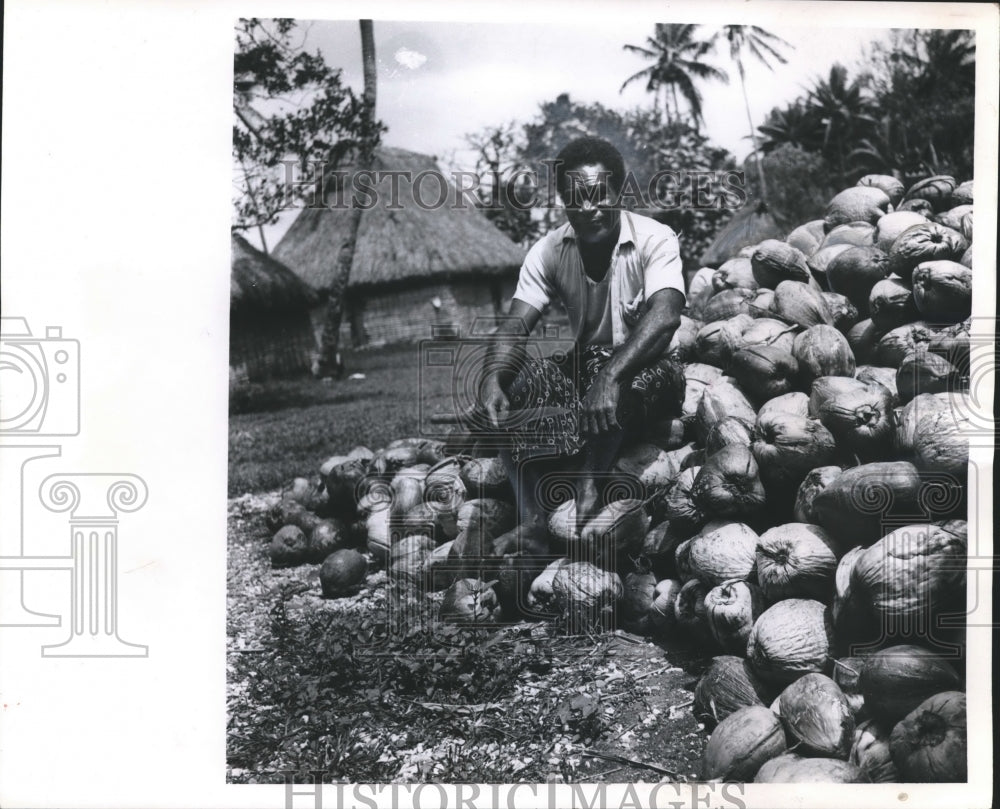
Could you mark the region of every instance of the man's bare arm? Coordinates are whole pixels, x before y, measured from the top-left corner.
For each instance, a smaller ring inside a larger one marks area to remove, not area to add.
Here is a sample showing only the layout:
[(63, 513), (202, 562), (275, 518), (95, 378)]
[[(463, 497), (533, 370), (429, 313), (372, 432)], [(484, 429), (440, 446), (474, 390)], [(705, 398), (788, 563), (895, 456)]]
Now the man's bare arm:
[(484, 368), (479, 390), (480, 404), (486, 411), (496, 426), (500, 417), (508, 411), (509, 403), (502, 388), (511, 382), (516, 372), (517, 354), (541, 318), (541, 312), (529, 304), (518, 299), (512, 299), (508, 314), (508, 322), (499, 330), (499, 334), (509, 339), (497, 340), (492, 344), (490, 355)]
[(628, 380), (641, 368), (652, 363), (666, 351), (680, 322), (680, 318), (684, 305), (684, 296), (675, 289), (664, 289), (652, 294), (648, 308), (625, 342), (616, 350), (591, 387), (583, 401), (583, 425), (589, 432), (598, 433), (605, 432), (618, 426), (616, 415), (620, 385)]

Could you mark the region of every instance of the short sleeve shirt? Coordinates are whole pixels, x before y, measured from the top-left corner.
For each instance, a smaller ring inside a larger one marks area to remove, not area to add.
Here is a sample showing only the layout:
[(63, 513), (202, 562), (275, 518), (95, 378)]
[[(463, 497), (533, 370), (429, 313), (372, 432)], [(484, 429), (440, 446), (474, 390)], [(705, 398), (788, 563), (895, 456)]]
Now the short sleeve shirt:
[(605, 345), (616, 347), (624, 342), (645, 311), (648, 300), (654, 293), (663, 289), (675, 289), (683, 296), (685, 292), (678, 238), (672, 229), (647, 217), (622, 211), (619, 239), (612, 253), (609, 271), (600, 282), (595, 282), (586, 274), (574, 231), (569, 223), (549, 232), (530, 249), (521, 268), (514, 298), (529, 304), (540, 311), (556, 297), (565, 305), (576, 342), (586, 345)]

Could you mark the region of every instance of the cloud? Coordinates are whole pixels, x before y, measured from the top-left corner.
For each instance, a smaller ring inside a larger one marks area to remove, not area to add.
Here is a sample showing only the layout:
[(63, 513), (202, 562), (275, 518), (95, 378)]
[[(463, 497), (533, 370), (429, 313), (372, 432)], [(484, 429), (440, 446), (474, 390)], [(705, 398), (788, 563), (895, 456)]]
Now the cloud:
[(428, 57), (424, 54), (414, 50), (405, 47), (401, 47), (394, 52), (394, 58), (397, 63), (411, 70), (417, 70), (426, 63)]

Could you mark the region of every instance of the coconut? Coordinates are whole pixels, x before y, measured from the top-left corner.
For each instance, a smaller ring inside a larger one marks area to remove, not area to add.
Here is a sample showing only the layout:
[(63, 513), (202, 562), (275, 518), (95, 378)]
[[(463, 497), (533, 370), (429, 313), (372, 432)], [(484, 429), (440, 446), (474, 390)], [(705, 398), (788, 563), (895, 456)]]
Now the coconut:
[(862, 382), (878, 384), (885, 388), (890, 394), (890, 403), (893, 408), (897, 407), (899, 403), (899, 396), (896, 381), (897, 369), (888, 367), (881, 367), (869, 365), (857, 366), (855, 373), (855, 378)]
[(864, 363), (872, 361), (872, 357), (875, 347), (883, 333), (880, 329), (876, 327), (873, 321), (869, 318), (854, 325), (846, 334), (848, 342), (857, 363)]
[(940, 260), (948, 260), (957, 261), (968, 247), (968, 241), (957, 231), (934, 222), (923, 222), (912, 226), (901, 233), (895, 240), (889, 252), (889, 269), (903, 280), (909, 280), (914, 268), (925, 262)]
[(973, 205), (973, 180), (968, 180), (957, 185), (952, 192), (948, 204), (951, 206), (964, 205)]
[(471, 459), (461, 466), (460, 478), (467, 492), (478, 497), (495, 497), (508, 500), (512, 494), (508, 475), (503, 463), (499, 457), (479, 458)]
[(723, 371), (719, 367), (701, 363), (689, 363), (684, 366), (686, 388), (684, 401), (682, 407), (682, 419), (689, 421), (694, 419), (702, 396), (706, 388), (711, 384), (719, 380), (723, 375)]
[(967, 526), (965, 520), (951, 520), (934, 523), (908, 525), (890, 532), (869, 547), (860, 555), (851, 572), (851, 591), (876, 617), (883, 637), (905, 639), (922, 637), (927, 633), (925, 627), (933, 615), (964, 611), (967, 552)]
[(750, 449), (744, 446), (729, 445), (707, 459), (695, 479), (692, 491), (695, 504), (702, 513), (716, 517), (736, 520), (756, 518), (762, 511), (765, 501), (765, 490), (759, 478), (759, 467)]
[(905, 356), (915, 350), (928, 345), (934, 333), (927, 323), (919, 321), (890, 330), (879, 339), (875, 347), (872, 359), (878, 365), (897, 369)]
[[(460, 531), (457, 519), (457, 509), (452, 511), (452, 503), (430, 501), (422, 503), (408, 511), (397, 520), (403, 534), (420, 533), (429, 535), (439, 544), (457, 537)], [(378, 516), (373, 512), (372, 517)]]
[(302, 529), (294, 525), (286, 525), (275, 533), (268, 547), (268, 553), (273, 567), (288, 567), (303, 564), (310, 559), (308, 537)]
[(637, 443), (622, 450), (614, 466), (615, 471), (631, 478), (647, 490), (662, 489), (674, 480), (680, 472), (680, 465), (684, 458), (694, 450), (694, 443), (688, 443), (674, 450), (666, 451), (653, 444)]
[(748, 446), (750, 442), (750, 431), (742, 421), (733, 417), (726, 417), (714, 425), (710, 431), (706, 440), (705, 453), (710, 456), (724, 447), (733, 444)]
[(754, 669), (764, 680), (786, 686), (808, 672), (825, 672), (830, 664), (830, 653), (832, 642), (832, 629), (829, 611), (821, 602), (805, 599), (787, 599), (774, 604), (758, 618), (748, 638), (747, 657)]
[(664, 418), (647, 425), (644, 435), (645, 439), (660, 449), (668, 452), (685, 447), (686, 443), (686, 430), (684, 421), (679, 418)]
[(968, 376), (970, 369), (970, 347), (971, 317), (963, 321), (930, 334), (930, 338), (927, 343), (928, 350), (948, 360), (962, 376)]
[(913, 645), (896, 645), (878, 651), (867, 658), (859, 679), (859, 686), (871, 713), (878, 719), (892, 726), (916, 708), (926, 699), (942, 691), (957, 690), (962, 687), (962, 681), (955, 669), (937, 653)]
[(494, 537), (504, 533), (514, 528), (517, 522), (516, 509), (510, 502), (488, 498), (467, 500), (459, 510), (456, 516), (456, 521), (459, 532), (466, 531), (471, 525), (476, 524), (484, 531)]
[(376, 478), (374, 474), (368, 475), (372, 460), (362, 457), (357, 457), (345, 461), (329, 470), (323, 481), (328, 495), (328, 506), (332, 514), (352, 519), (355, 514), (355, 505), (364, 495)]
[(284, 498), (268, 511), (266, 518), (266, 524), (269, 530), (276, 531), (285, 526), (290, 525), (300, 528), (305, 534), (309, 534), (316, 526), (320, 522), (320, 518), (297, 501), (289, 498)]
[(649, 613), (655, 597), (656, 577), (647, 570), (635, 570), (625, 575), (623, 582), (622, 611), (623, 625), (628, 631), (642, 635), (651, 634), (653, 628), (649, 620)]
[(759, 428), (764, 420), (779, 414), (807, 417), (809, 397), (805, 394), (797, 391), (781, 395), (770, 399), (762, 405), (758, 412), (755, 427)]
[(828, 276), (829, 267), (836, 258), (852, 248), (852, 244), (840, 243), (822, 247), (807, 260), (813, 282), (818, 284), (821, 289), (826, 289), (830, 288)]
[(856, 186), (844, 190), (834, 196), (828, 205), (824, 219), (827, 234), (838, 225), (857, 222), (863, 222), (873, 224), (887, 212), (890, 205), (890, 198), (884, 191), (873, 186)]
[(679, 536), (686, 536), (698, 530), (705, 521), (705, 516), (695, 502), (693, 492), (694, 482), (702, 467), (692, 467), (681, 472), (672, 485), (668, 487), (658, 505), (665, 519), (669, 520), (672, 531), (676, 531)]
[(714, 658), (711, 664), (699, 681), (694, 691), (693, 714), (710, 729), (729, 716), (742, 708), (750, 706), (763, 706), (770, 697), (767, 688), (741, 656), (723, 655)]
[(692, 579), (684, 584), (678, 593), (674, 604), (677, 626), (679, 630), (701, 644), (710, 645), (714, 643), (708, 626), (704, 600), (709, 589), (697, 579)]
[(960, 204), (939, 213), (934, 217), (934, 221), (939, 224), (960, 233), (962, 232), (963, 222), (966, 216), (971, 216), (973, 212), (973, 206), (970, 204)]
[(821, 293), (805, 284), (794, 281), (783, 281), (776, 287), (772, 310), (777, 319), (806, 328), (820, 324), (832, 325), (833, 318)]
[(900, 781), (899, 773), (892, 761), (889, 744), (890, 732), (885, 726), (874, 720), (868, 720), (858, 725), (855, 729), (848, 761), (858, 766), (869, 778), (874, 783), (887, 783)]
[(941, 323), (962, 321), (970, 316), (972, 304), (972, 270), (955, 261), (924, 261), (914, 269), (912, 278), (913, 286), (913, 296), (916, 307), (923, 316), (933, 322)]
[(836, 328), (823, 324), (818, 324), (797, 335), (794, 341), (793, 352), (798, 365), (800, 381), (808, 388), (817, 377), (832, 376), (853, 376), (855, 371), (855, 359), (847, 340)]
[(920, 313), (917, 308), (909, 282), (895, 277), (889, 277), (875, 284), (869, 296), (869, 311), (874, 325), (884, 333), (890, 330), (920, 319)]
[(324, 519), (317, 524), (309, 535), (307, 561), (314, 563), (322, 563), (325, 558), (335, 551), (346, 546), (349, 541), (349, 533), (347, 527), (343, 522), (333, 519)]
[(614, 555), (620, 553), (637, 553), (641, 547), (650, 525), (649, 517), (645, 510), (643, 501), (631, 498), (611, 502), (589, 521), (581, 532), (579, 545), (586, 558), (607, 563), (612, 561)]
[(870, 623), (869, 610), (852, 594), (851, 579), (854, 567), (864, 550), (861, 545), (847, 551), (839, 561), (834, 577), (835, 591), (831, 612), (838, 644), (842, 648), (847, 648), (851, 641), (868, 638), (873, 633), (871, 626), (863, 627), (863, 623)]
[(835, 292), (823, 291), (822, 296), (833, 318), (833, 327), (845, 335), (858, 321), (860, 316), (857, 307), (844, 295)]
[(367, 573), (367, 561), (363, 555), (352, 549), (341, 549), (329, 555), (324, 561), (320, 570), (320, 578), (322, 594), (326, 598), (336, 598), (351, 594), (364, 580)]
[(695, 417), (695, 430), (702, 443), (707, 440), (708, 434), (714, 425), (726, 417), (733, 417), (743, 422), (745, 426), (752, 427), (756, 420), (756, 411), (742, 390), (731, 377), (722, 377), (704, 390)]
[(701, 320), (706, 324), (728, 319), (740, 314), (749, 314), (750, 303), (755, 297), (755, 291), (748, 289), (724, 289), (712, 296), (706, 303), (701, 312)]
[(874, 240), (875, 226), (867, 222), (855, 221), (836, 226), (826, 234), (820, 248), (841, 244), (852, 246), (873, 246)]
[(773, 290), (762, 288), (757, 291), (755, 296), (749, 303), (749, 315), (755, 319), (766, 317), (770, 314), (774, 294)]
[(708, 526), (689, 540), (679, 545), (677, 549), (677, 560), (678, 570), (687, 569), (695, 577), (712, 588), (733, 579), (746, 580), (753, 574), (758, 535), (747, 524), (726, 522), (715, 526)]
[(758, 245), (751, 258), (752, 274), (761, 287), (775, 289), (782, 281), (791, 280), (808, 283), (810, 277), (805, 255), (793, 246), (775, 239), (768, 239)]
[(530, 586), (527, 598), (526, 604), (531, 614), (542, 616), (555, 614), (555, 595), (553, 589), (553, 582), (556, 574), (561, 567), (570, 563), (568, 558), (558, 558), (549, 563), (539, 575), (535, 577)]
[(859, 179), (856, 185), (861, 186), (871, 186), (880, 189), (889, 197), (890, 203), (893, 207), (897, 206), (903, 196), (905, 188), (901, 181), (892, 175), (873, 174), (863, 176)]
[(441, 604), (440, 616), (443, 621), (461, 624), (492, 624), (499, 620), (501, 610), (497, 596), (491, 584), (476, 579), (462, 578), (455, 581), (445, 592)]
[(321, 480), (323, 480), (325, 485), (325, 479), (332, 469), (350, 459), (345, 455), (334, 455), (327, 458), (321, 465), (318, 470)]
[[(424, 475), (416, 471), (401, 470), (392, 480), (390, 486), (392, 495), (391, 510), (394, 515), (402, 515), (423, 502), (423, 494), (424, 490), (423, 479)], [(422, 469), (426, 473), (427, 467)]]
[(785, 240), (789, 245), (797, 249), (807, 256), (812, 255), (818, 248), (824, 237), (824, 220), (813, 220), (794, 229)]
[(958, 371), (949, 361), (922, 348), (921, 350), (909, 352), (900, 363), (896, 376), (896, 387), (898, 403), (905, 404), (917, 395), (924, 393), (932, 394), (946, 392), (953, 387), (958, 378)]
[(786, 413), (762, 410), (755, 428), (751, 450), (760, 470), (759, 474), (772, 505), (791, 506), (799, 486), (806, 474), (816, 467), (828, 464), (835, 458), (836, 446), (833, 435), (816, 419)]
[(903, 780), (911, 782), (967, 782), (968, 754), (966, 694), (956, 691), (945, 691), (929, 698), (897, 724), (891, 733), (889, 743), (892, 759)]
[(893, 416), (890, 392), (880, 385), (841, 376), (822, 376), (812, 382), (810, 401), (810, 415), (819, 419), (835, 438), (839, 447), (850, 450), (862, 459), (876, 458), (884, 454), (891, 446), (893, 435)]
[(804, 753), (838, 759), (847, 759), (851, 749), (855, 727), (854, 718), (844, 694), (832, 679), (820, 673), (809, 673), (800, 678), (786, 688), (780, 696), (780, 714), (782, 723), (795, 743), (795, 747)]
[(812, 508), (815, 521), (840, 540), (853, 545), (870, 545), (883, 535), (883, 526), (892, 519), (893, 514), (911, 514), (919, 508), (919, 498), (923, 483), (916, 468), (908, 462), (874, 462), (847, 469), (825, 486), (813, 499)]
[(901, 211), (916, 212), (921, 214), (928, 219), (934, 215), (934, 209), (929, 201), (919, 198), (916, 198), (908, 200), (904, 200), (897, 206), (897, 210)]
[(712, 285), (717, 293), (727, 289), (736, 289), (757, 290), (758, 282), (754, 279), (750, 258), (737, 257), (724, 262), (714, 273), (712, 279)]
[(754, 783), (784, 784), (789, 783), (840, 783), (849, 784), (870, 782), (867, 776), (857, 765), (839, 759), (827, 758), (807, 758), (791, 753), (786, 753), (770, 760), (761, 767)]
[(654, 634), (662, 637), (666, 637), (672, 634), (677, 625), (675, 607), (676, 598), (683, 586), (678, 579), (664, 579), (657, 583), (653, 593), (653, 598), (647, 614), (647, 620)]
[(930, 472), (941, 472), (960, 481), (966, 476), (969, 454), (969, 432), (972, 427), (971, 418), (972, 406), (967, 393), (928, 393), (917, 396), (902, 409), (900, 419), (902, 423), (910, 426), (910, 435), (899, 449), (912, 451), (914, 463), (918, 468)]
[(727, 367), (731, 355), (738, 348), (742, 332), (753, 323), (753, 319), (747, 314), (738, 314), (727, 319), (707, 322), (705, 326), (699, 330), (695, 340), (696, 355), (701, 362), (723, 368)]
[[(834, 661), (832, 677), (847, 699), (849, 706), (856, 721), (861, 721), (867, 718), (868, 713), (865, 707), (863, 695), (860, 691), (860, 675), (863, 670), (865, 659), (861, 657), (845, 657)], [(838, 630), (836, 616), (834, 616), (835, 636)]]
[(755, 585), (741, 579), (730, 579), (715, 587), (705, 595), (706, 618), (711, 632), (720, 648), (733, 654), (745, 655), (749, 635), (754, 623), (766, 607), (764, 593)]
[(796, 327), (770, 317), (757, 318), (741, 335), (739, 347), (741, 349), (764, 345), (779, 349), (791, 354), (793, 346)]
[(798, 364), (795, 357), (781, 348), (764, 345), (754, 345), (735, 352), (732, 357), (730, 366), (732, 375), (746, 392), (757, 401), (762, 402), (791, 391), (799, 371)]
[(602, 569), (587, 561), (578, 561), (559, 566), (552, 580), (552, 588), (556, 607), (568, 621), (572, 630), (592, 625), (609, 626), (613, 621), (616, 605), (623, 595), (623, 583), (616, 573)]
[(876, 227), (875, 242), (877, 247), (886, 254), (890, 251), (896, 239), (909, 228), (928, 222), (926, 215), (916, 211), (895, 211), (884, 216), (878, 221)]
[(663, 521), (648, 531), (642, 545), (641, 554), (649, 563), (654, 571), (660, 578), (669, 577), (675, 573), (675, 554), (677, 546), (686, 538), (681, 533), (671, 527), (670, 521)]
[(772, 602), (788, 598), (806, 598), (829, 603), (834, 593), (834, 579), (839, 557), (839, 546), (820, 526), (801, 523), (789, 523), (768, 530), (760, 536), (756, 552), (757, 579), (765, 596)]
[(428, 591), (438, 591), (450, 587), (458, 577), (458, 571), (455, 566), (451, 552), (455, 541), (451, 540), (434, 548), (424, 562), (423, 577), (423, 583)]
[(752, 780), (765, 762), (784, 752), (786, 748), (785, 737), (781, 722), (773, 713), (763, 706), (750, 706), (742, 708), (723, 720), (713, 732), (704, 751), (701, 764), (701, 777), (706, 780), (717, 779), (727, 782)]
[(839, 466), (829, 465), (817, 467), (808, 472), (801, 482), (797, 491), (793, 512), (796, 521), (806, 523), (813, 524), (817, 522), (813, 504), (816, 497), (821, 492), (844, 471)]
[(415, 534), (403, 538), (398, 542), (392, 545), (389, 552), (389, 574), (394, 580), (416, 584), (423, 584), (425, 569), (435, 548), (435, 542), (428, 536)]
[(925, 200), (931, 204), (936, 211), (945, 210), (950, 203), (954, 191), (957, 185), (955, 178), (949, 175), (936, 175), (917, 182), (909, 188), (903, 198), (904, 202), (917, 198)]
[(846, 249), (834, 256), (826, 267), (826, 278), (832, 291), (845, 295), (857, 308), (861, 315), (867, 316), (869, 296), (874, 285), (888, 276), (888, 256), (879, 248), (868, 246), (857, 246)]
[(426, 502), (433, 504), (438, 511), (452, 513), (456, 515), (468, 496), (467, 490), (461, 476), (462, 467), (466, 460), (461, 457), (453, 456), (444, 459), (430, 468), (424, 480), (424, 497)]

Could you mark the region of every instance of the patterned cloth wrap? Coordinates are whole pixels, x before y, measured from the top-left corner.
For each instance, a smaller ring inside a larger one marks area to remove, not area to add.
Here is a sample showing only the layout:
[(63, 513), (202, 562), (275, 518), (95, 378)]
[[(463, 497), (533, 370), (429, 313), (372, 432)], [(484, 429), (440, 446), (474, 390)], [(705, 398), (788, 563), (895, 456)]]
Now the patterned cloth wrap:
[[(581, 399), (613, 354), (609, 346), (576, 346), (574, 355), (564, 354), (527, 360), (507, 390), (511, 412), (539, 406), (565, 408), (564, 415), (529, 420), (511, 429), (511, 456), (515, 463), (540, 455), (571, 456), (577, 455), (585, 443), (578, 426), (577, 413), (581, 406)], [(623, 384), (617, 412), (618, 422), (629, 436), (639, 434), (646, 426), (663, 419), (677, 418), (681, 415), (686, 386), (683, 365), (671, 357), (664, 355), (654, 363), (640, 370), (627, 385)], [(577, 378), (573, 380), (574, 364)]]

